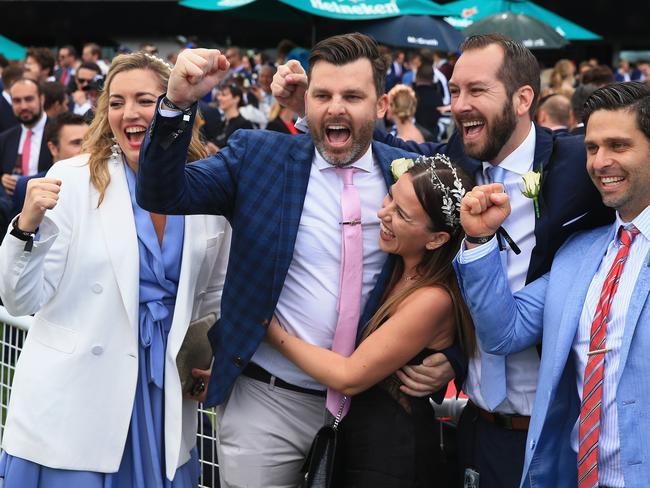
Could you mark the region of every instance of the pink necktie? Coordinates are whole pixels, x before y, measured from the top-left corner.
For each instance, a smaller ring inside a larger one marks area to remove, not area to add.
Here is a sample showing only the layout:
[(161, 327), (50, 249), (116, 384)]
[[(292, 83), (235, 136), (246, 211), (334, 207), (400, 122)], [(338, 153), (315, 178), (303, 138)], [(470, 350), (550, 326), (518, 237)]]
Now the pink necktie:
[(22, 150), (22, 164), (21, 168), (23, 176), (29, 176), (29, 167), (31, 147), (32, 135), (32, 130), (28, 128), (26, 135), (23, 145)]
[(68, 70), (65, 68), (64, 68), (61, 75), (60, 82), (63, 86), (67, 86), (67, 85), (69, 74)]
[[(354, 350), (360, 313), (363, 265), (363, 248), (361, 218), (361, 206), (359, 193), (353, 182), (353, 174), (359, 170), (349, 167), (347, 168), (335, 168), (335, 172), (343, 180), (343, 188), (341, 197), (342, 217), (342, 243), (339, 296), (338, 303), (338, 318), (332, 347), (333, 351), (348, 357)], [(336, 417), (340, 412), (343, 394), (328, 388), (326, 405), (328, 410)], [(349, 398), (345, 403), (341, 412), (341, 418), (347, 414), (350, 404)]]

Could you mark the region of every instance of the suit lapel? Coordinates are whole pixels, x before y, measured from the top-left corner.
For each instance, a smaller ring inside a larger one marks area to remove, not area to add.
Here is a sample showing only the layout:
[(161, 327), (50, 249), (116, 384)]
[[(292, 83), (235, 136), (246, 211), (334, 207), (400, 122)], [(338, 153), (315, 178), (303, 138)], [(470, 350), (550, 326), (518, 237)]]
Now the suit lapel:
[(20, 138), (21, 134), (21, 125), (17, 125), (13, 130), (10, 137), (7, 138), (7, 142), (4, 153), (3, 169), (5, 173), (13, 174), (17, 159), (18, 155), (18, 151)]
[(588, 249), (581, 248), (576, 250), (574, 259), (583, 259), (579, 270), (575, 274), (578, 278), (571, 283), (565, 302), (559, 326), (555, 329), (553, 325), (550, 329), (557, 330), (557, 339), (555, 344), (551, 344), (555, 351), (555, 359), (553, 363), (556, 367), (553, 372), (554, 377), (561, 374), (570, 350), (573, 344), (576, 332), (579, 324), (587, 293), (593, 279), (600, 265), (610, 240), (610, 226), (602, 229), (600, 235), (596, 237)]
[[(133, 211), (125, 173), (121, 160), (111, 158), (108, 163), (111, 182), (107, 188), (103, 202), (98, 209), (105, 242), (118, 286), (130, 323), (134, 331), (138, 330), (139, 272), (139, 251)], [(99, 195), (93, 186), (91, 193), (91, 205), (95, 206)]]
[(533, 163), (533, 170), (542, 173), (541, 186), (541, 190), (538, 197), (540, 212), (540, 218), (535, 217), (535, 247), (532, 252), (527, 274), (526, 283), (533, 281), (543, 273), (539, 270), (544, 264), (544, 257), (547, 253), (548, 243), (551, 236), (551, 221), (549, 212), (545, 211), (545, 197), (548, 196), (544, 185), (548, 172), (551, 168), (548, 164), (552, 154), (554, 142), (552, 133), (540, 127), (535, 126), (536, 136), (535, 149)]
[[(626, 363), (632, 339), (642, 311), (650, 293), (650, 267), (646, 265), (642, 265), (635, 287), (633, 291), (625, 321), (625, 328), (620, 351), (620, 361), (617, 376), (618, 377), (617, 384), (619, 383), (620, 377)], [(650, 252), (642, 263), (648, 263), (650, 259)]]
[(288, 151), (289, 157), (283, 161), (284, 168), (282, 184), (283, 191), (282, 198), (282, 204), (279, 209), (280, 215), (279, 221), (280, 227), (277, 258), (275, 264), (275, 271), (273, 275), (273, 299), (275, 304), (282, 288), (292, 258), (306, 193), (311, 169), (314, 147), (309, 136), (295, 136), (291, 149)]
[(48, 148), (46, 139), (45, 135), (45, 131), (51, 119), (47, 118), (43, 133), (39, 155), (37, 172), (42, 172), (47, 171), (51, 166), (52, 158)]
[(176, 355), (185, 336), (187, 328), (191, 320), (192, 311), (198, 275), (203, 261), (202, 257), (205, 255), (207, 242), (205, 238), (207, 234), (205, 216), (184, 216), (184, 232), (181, 268), (172, 325), (169, 335), (169, 350), (172, 355)]

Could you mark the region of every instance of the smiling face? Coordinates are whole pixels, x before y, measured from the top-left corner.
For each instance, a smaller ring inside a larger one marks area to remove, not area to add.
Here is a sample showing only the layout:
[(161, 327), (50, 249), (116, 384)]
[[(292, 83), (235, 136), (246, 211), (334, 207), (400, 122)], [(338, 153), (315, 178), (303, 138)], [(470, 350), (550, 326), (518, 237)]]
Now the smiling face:
[(513, 150), (506, 147), (517, 126), (518, 121), (512, 98), (508, 94), (505, 85), (498, 79), (498, 72), (503, 62), (504, 53), (500, 46), (493, 44), (484, 48), (474, 49), (464, 52), (457, 62), (449, 85), (451, 96), (451, 111), (462, 138), (466, 154), (475, 159), (482, 161), (498, 162), (505, 157), (504, 152)]
[(108, 121), (113, 134), (117, 141), (129, 165), (133, 168), (137, 167), (140, 147), (144, 138), (147, 127), (155, 112), (157, 99), (164, 91), (156, 74), (149, 70), (135, 69), (116, 74), (107, 88), (109, 95)]
[(362, 58), (340, 66), (324, 61), (319, 61), (313, 66), (308, 90), (305, 95), (306, 116), (309, 122), (309, 128), (316, 148), (328, 163), (335, 166), (346, 166), (359, 159), (367, 150), (370, 144), (376, 120), (384, 115), (387, 105), (387, 99), (385, 95), (377, 97), (371, 64), (368, 59)]
[(586, 130), (585, 145), (587, 152), (587, 169), (594, 184), (600, 192), (605, 205), (616, 209), (624, 221), (629, 222), (650, 204), (650, 141), (638, 127), (635, 111), (621, 109), (619, 110), (598, 110), (593, 112), (589, 118)]
[(432, 246), (437, 233), (432, 230), (432, 222), (417, 197), (411, 175), (407, 173), (400, 177), (396, 183), (390, 188), (389, 193), (384, 199), (382, 207), (377, 213), (380, 220), (380, 249), (385, 252), (402, 256), (406, 262), (419, 263), (427, 249), (427, 245)]

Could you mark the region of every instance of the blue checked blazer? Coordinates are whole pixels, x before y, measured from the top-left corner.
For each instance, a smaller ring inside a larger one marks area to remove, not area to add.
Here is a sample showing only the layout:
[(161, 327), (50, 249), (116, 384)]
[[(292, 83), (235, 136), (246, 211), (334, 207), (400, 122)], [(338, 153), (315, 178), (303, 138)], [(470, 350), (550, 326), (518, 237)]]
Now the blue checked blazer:
[[(234, 133), (223, 150), (207, 159), (183, 165), (191, 135), (191, 123), (181, 123), (181, 117), (165, 118), (157, 114), (141, 148), (137, 190), (138, 203), (148, 210), (165, 214), (221, 214), (229, 220), (233, 228), (231, 252), (222, 299), (221, 317), (209, 333), (215, 359), (208, 391), (207, 405), (215, 405), (224, 401), (234, 381), (249, 361), (266, 333), (266, 326), (274, 311), (291, 261), (315, 148), (309, 135), (290, 135), (258, 130), (241, 130)], [(387, 188), (391, 184), (390, 165), (392, 160), (409, 154), (402, 150), (373, 142), (373, 153), (383, 172)], [(392, 259), (387, 259), (377, 284), (370, 297), (360, 323), (365, 324), (376, 308), (392, 268)]]

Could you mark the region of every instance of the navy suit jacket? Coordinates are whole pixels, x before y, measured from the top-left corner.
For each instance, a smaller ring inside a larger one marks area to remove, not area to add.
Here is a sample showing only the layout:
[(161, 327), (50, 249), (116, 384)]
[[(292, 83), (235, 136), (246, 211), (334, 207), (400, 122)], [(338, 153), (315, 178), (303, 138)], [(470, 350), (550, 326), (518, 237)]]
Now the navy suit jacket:
[[(19, 151), (19, 145), (21, 133), (21, 124), (7, 130), (0, 134), (0, 174), (13, 173)], [(52, 157), (48, 147), (44, 136), (43, 136), (39, 153), (38, 168), (38, 172), (43, 172), (48, 170), (52, 165)], [(49, 122), (49, 118), (46, 123), (46, 127)]]
[[(309, 135), (290, 135), (258, 130), (242, 130), (235, 132), (223, 150), (207, 159), (187, 165), (183, 164), (191, 134), (191, 123), (179, 128), (180, 117), (164, 118), (157, 114), (141, 149), (137, 189), (137, 202), (148, 210), (166, 214), (222, 214), (229, 220), (233, 229), (231, 251), (222, 300), (221, 317), (209, 333), (215, 359), (208, 392), (207, 405), (223, 403), (235, 379), (242, 371), (266, 334), (266, 327), (274, 312), (292, 258), (315, 148)], [(359, 323), (364, 325), (377, 307), (392, 269), (393, 260), (388, 257)], [(382, 168), (387, 188), (393, 183), (389, 167), (392, 160), (405, 156), (404, 151), (374, 142), (373, 154)]]
[(12, 107), (3, 96), (0, 95), (0, 133), (5, 131), (14, 126), (19, 125), (19, 122), (14, 115)]
[[(614, 211), (604, 206), (600, 195), (593, 184), (586, 170), (586, 154), (582, 136), (555, 135), (549, 130), (535, 125), (536, 135), (533, 169), (542, 172), (541, 192), (539, 197), (540, 209), (540, 217), (535, 220), (535, 232), (536, 244), (533, 250), (525, 283), (531, 282), (549, 270), (555, 254), (568, 237), (576, 231), (590, 229), (614, 222)], [(482, 163), (465, 155), (461, 137), (455, 132), (446, 144), (404, 142), (400, 139), (376, 130), (375, 135), (376, 139), (412, 152), (428, 155), (438, 153), (445, 153), (471, 176), (475, 177), (482, 169)]]

